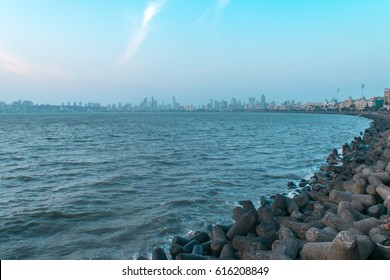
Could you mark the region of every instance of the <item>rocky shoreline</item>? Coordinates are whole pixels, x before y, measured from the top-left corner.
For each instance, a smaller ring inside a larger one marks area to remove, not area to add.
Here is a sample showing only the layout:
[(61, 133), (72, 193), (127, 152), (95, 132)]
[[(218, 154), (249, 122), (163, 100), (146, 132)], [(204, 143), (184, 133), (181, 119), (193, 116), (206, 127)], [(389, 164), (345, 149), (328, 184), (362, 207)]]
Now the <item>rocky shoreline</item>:
[(328, 164), (324, 166), (308, 181), (302, 180), (299, 185), (298, 194), (291, 198), (280, 194), (273, 196), (271, 200), (261, 197), (260, 206), (257, 210), (251, 201), (242, 201), (241, 205), (233, 209), (234, 224), (210, 226), (206, 230), (200, 231), (189, 237), (174, 236), (168, 253), (159, 247), (153, 250), (152, 259), (157, 260), (173, 259), (178, 260), (240, 259), (245, 260), (288, 260), (292, 259), (313, 260), (337, 260), (390, 259), (390, 246), (382, 246), (390, 232), (377, 227), (390, 215), (390, 116), (369, 114), (364, 116), (373, 120), (371, 127), (349, 144), (343, 144), (341, 156), (335, 149), (328, 157)]

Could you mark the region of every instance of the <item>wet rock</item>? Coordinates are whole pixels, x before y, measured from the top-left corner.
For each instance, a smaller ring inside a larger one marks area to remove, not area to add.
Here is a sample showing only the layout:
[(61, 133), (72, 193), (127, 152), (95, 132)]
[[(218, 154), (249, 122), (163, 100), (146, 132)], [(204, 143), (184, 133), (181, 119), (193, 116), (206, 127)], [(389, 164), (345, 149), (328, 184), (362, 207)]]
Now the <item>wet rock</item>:
[(306, 179), (302, 179), (299, 183), (298, 185), (301, 189), (302, 188), (308, 185), (309, 183)]
[(339, 232), (334, 229), (330, 227), (325, 227), (321, 230), (325, 230), (324, 231), (334, 235), (335, 236), (338, 234), (338, 233)]
[(290, 238), (295, 239), (297, 239), (297, 236), (287, 227), (283, 225), (281, 225), (277, 233), (278, 237), (278, 239), (282, 240)]
[(256, 232), (260, 239), (261, 237), (262, 242), (266, 247), (266, 249), (269, 249), (271, 246), (272, 242), (276, 239), (277, 235), (277, 232), (278, 228), (275, 223), (265, 223), (257, 226), (256, 231)]
[(386, 209), (384, 205), (382, 204), (377, 204), (372, 206), (368, 208), (367, 209), (367, 214), (368, 216), (378, 218), (386, 213)]
[(353, 200), (352, 202), (351, 200), (351, 205), (353, 209), (361, 213), (365, 212), (366, 211), (366, 207), (361, 201)]
[(181, 246), (184, 246), (190, 242), (190, 240), (186, 238), (178, 236), (176, 236), (172, 239), (172, 243), (175, 244), (177, 244)]
[(209, 241), (202, 243), (201, 246), (204, 253), (204, 255), (211, 255), (211, 242), (212, 242), (210, 239)]
[(297, 188), (296, 184), (294, 182), (290, 181), (289, 181), (287, 185), (288, 189), (293, 189)]
[(355, 182), (348, 180), (349, 181), (344, 181), (342, 185), (343, 192), (344, 191), (352, 191), (353, 188), (355, 184)]
[(293, 212), (298, 211), (299, 213), (300, 208), (299, 206), (293, 199), (286, 197), (285, 200), (286, 213), (289, 215), (291, 215)]
[(190, 253), (196, 245), (200, 244), (198, 240), (193, 240), (187, 244), (184, 247), (183, 245), (184, 252), (186, 252)]
[(284, 255), (290, 258), (290, 259), (294, 259), (298, 256), (299, 250), (299, 243), (297, 239), (295, 238), (286, 238), (288, 239), (274, 241), (272, 245), (272, 251), (279, 254)]
[(209, 234), (207, 232), (201, 231), (195, 234), (195, 236), (191, 238), (191, 241), (194, 240), (198, 241), (200, 244), (206, 242), (210, 240)]
[(366, 260), (371, 255), (374, 250), (374, 245), (370, 238), (366, 235), (357, 235), (356, 238), (357, 238), (359, 255), (359, 259), (362, 260)]
[(350, 203), (346, 201), (341, 201), (338, 205), (338, 211), (337, 215), (343, 220), (348, 223), (351, 223), (355, 221), (356, 219), (354, 216), (353, 211), (354, 211)]
[(282, 216), (286, 213), (284, 212), (285, 208), (285, 197), (279, 194), (278, 193), (275, 197), (273, 202), (270, 208), (274, 215), (277, 216)]
[(228, 240), (222, 228), (218, 225), (216, 225), (213, 229), (211, 237), (212, 242), (211, 243), (211, 247), (212, 255), (218, 257), (222, 249), (228, 242)]
[(328, 258), (328, 252), (332, 244), (331, 242), (309, 242), (304, 245), (301, 254), (302, 259), (307, 260), (327, 260)]
[(303, 193), (299, 195), (293, 197), (293, 199), (297, 204), (300, 207), (298, 208), (302, 208), (304, 207), (309, 203), (310, 199), (310, 197), (307, 192), (305, 193)]
[(166, 260), (168, 259), (164, 251), (161, 247), (158, 247), (154, 249), (152, 255), (152, 260)]
[(332, 260), (356, 260), (360, 259), (358, 247), (358, 243), (356, 237), (348, 231), (341, 231), (332, 242), (327, 255), (327, 259)]
[(251, 238), (243, 236), (237, 236), (233, 239), (232, 244), (233, 248), (237, 251), (244, 252), (244, 251), (257, 250), (267, 250), (268, 246), (264, 244), (262, 239), (260, 238)]
[(348, 192), (343, 192), (335, 190), (334, 190), (330, 192), (329, 197), (330, 201), (337, 203), (344, 201), (352, 202), (353, 201), (359, 201), (365, 205), (365, 207), (369, 207), (375, 204), (376, 204), (376, 202), (375, 198), (371, 195), (359, 194), (355, 194)]
[(198, 244), (194, 246), (191, 253), (197, 255), (204, 255), (204, 251), (202, 245), (200, 244)]
[(365, 219), (353, 222), (353, 227), (357, 228), (358, 229), (365, 234), (368, 235), (370, 230), (375, 227), (377, 227), (380, 223), (378, 219), (371, 217)]
[[(390, 174), (387, 172), (376, 172), (372, 174), (368, 179), (368, 181), (369, 181), (371, 185), (372, 183), (370, 181), (370, 177), (373, 176), (377, 177), (380, 181), (381, 182), (377, 185), (382, 184), (386, 184), (390, 183)], [(375, 185), (374, 183), (373, 185)]]
[(241, 259), (244, 260), (289, 260), (292, 259), (287, 256), (286, 255), (271, 251), (264, 251), (261, 250), (257, 251), (246, 251), (241, 254)]
[(308, 223), (297, 222), (286, 217), (278, 217), (274, 219), (279, 226), (283, 225), (291, 229), (297, 236), (299, 238), (304, 240), (306, 237), (306, 232), (309, 228), (314, 227), (322, 228), (325, 226), (324, 225), (321, 220)]
[(259, 223), (264, 223), (273, 222), (274, 218), (274, 214), (272, 212), (269, 208), (261, 207), (257, 210), (257, 212), (259, 221), (261, 222)]
[[(313, 204), (313, 210), (310, 216), (306, 218), (305, 222), (311, 222), (315, 221), (320, 220), (324, 217), (325, 213), (328, 209), (325, 205), (318, 202), (317, 202)], [(335, 206), (336, 208), (336, 205)]]
[(387, 213), (389, 213), (390, 211), (390, 196), (384, 201), (383, 205), (388, 209)]
[(264, 196), (260, 196), (260, 205), (264, 207), (267, 206), (271, 205), (271, 200), (268, 199)]
[(220, 256), (219, 258), (223, 260), (230, 260), (235, 259), (235, 256), (233, 248), (231, 244), (225, 244), (221, 251)]
[(356, 194), (366, 194), (366, 192), (367, 182), (363, 179), (357, 179), (359, 180), (355, 181), (351, 189), (352, 192)]
[(390, 187), (387, 186), (383, 184), (379, 184), (376, 189), (377, 194), (384, 200), (385, 200), (390, 197)]
[(290, 218), (296, 221), (301, 222), (304, 220), (304, 215), (299, 211), (298, 210), (294, 211), (292, 214), (291, 212)]
[(172, 259), (176, 259), (176, 256), (182, 253), (190, 253), (186, 251), (183, 246), (176, 244), (172, 244), (169, 251), (170, 251), (170, 252)]
[(343, 220), (342, 218), (335, 214), (331, 212), (327, 212), (322, 220), (323, 224), (334, 229), (339, 232), (347, 230), (352, 227), (352, 223), (348, 223)]
[(306, 231), (306, 240), (309, 242), (330, 242), (336, 237), (337, 233), (332, 233), (328, 231), (316, 228), (311, 228)]
[(372, 174), (368, 177), (368, 181), (369, 185), (377, 186), (383, 184), (383, 181), (373, 173), (374, 174)]
[(330, 200), (330, 197), (324, 194), (319, 192), (312, 191), (308, 193), (311, 199), (319, 202), (325, 205), (329, 208), (337, 208), (337, 204), (335, 202)]
[(383, 244), (385, 240), (387, 240), (386, 236), (382, 234), (379, 228), (374, 228), (370, 230), (369, 235), (369, 236), (371, 240), (374, 245), (374, 250), (372, 254), (373, 259), (379, 259), (381, 260), (386, 259), (390, 260), (390, 249), (382, 248), (384, 247), (379, 244)]
[(250, 212), (256, 212), (256, 209), (252, 202), (253, 201), (247, 200), (245, 200), (241, 202), (242, 206), (245, 211), (245, 213)]
[(227, 233), (226, 236), (229, 240), (233, 240), (234, 236), (240, 235), (244, 236), (245, 235), (249, 232), (254, 229), (258, 221), (258, 216), (256, 212), (254, 211), (249, 211), (240, 217), (233, 225)]
[(240, 217), (244, 214), (245, 214), (245, 210), (241, 207), (240, 206), (236, 206), (233, 210), (233, 217), (235, 221), (238, 221)]

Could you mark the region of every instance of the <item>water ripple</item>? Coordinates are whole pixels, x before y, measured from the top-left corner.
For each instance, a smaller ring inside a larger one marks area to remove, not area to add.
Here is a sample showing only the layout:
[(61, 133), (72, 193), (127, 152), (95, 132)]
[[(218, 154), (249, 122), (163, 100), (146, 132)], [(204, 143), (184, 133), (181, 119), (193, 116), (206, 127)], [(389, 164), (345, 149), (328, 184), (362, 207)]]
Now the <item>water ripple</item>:
[(167, 244), (173, 235), (183, 235), (190, 231), (199, 229), (210, 223), (231, 223), (231, 209), (242, 199), (251, 199), (258, 205), (259, 196), (285, 192), (288, 181), (294, 181), (313, 173), (326, 159), (327, 154), (334, 148), (339, 148), (370, 125), (368, 120), (352, 116), (297, 114), (200, 114), (196, 113), (148, 114), (132, 114), (3, 115), (0, 122), (0, 259), (121, 259), (132, 258), (136, 253), (147, 254), (154, 246)]

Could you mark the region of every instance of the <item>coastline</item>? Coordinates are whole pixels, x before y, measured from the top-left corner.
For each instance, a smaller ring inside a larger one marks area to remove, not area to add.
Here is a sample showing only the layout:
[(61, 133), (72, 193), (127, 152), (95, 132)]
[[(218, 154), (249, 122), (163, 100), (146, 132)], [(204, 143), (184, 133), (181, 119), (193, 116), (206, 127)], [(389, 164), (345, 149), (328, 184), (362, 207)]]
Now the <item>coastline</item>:
[(390, 117), (386, 115), (364, 113), (359, 116), (373, 120), (371, 127), (348, 144), (344, 144), (341, 156), (334, 149), (328, 157), (328, 163), (315, 173), (309, 181), (302, 180), (295, 191), (300, 193), (291, 198), (277, 193), (271, 200), (264, 197), (260, 198), (260, 206), (257, 210), (251, 201), (242, 201), (241, 205), (232, 209), (235, 222), (231, 225), (210, 225), (206, 229), (195, 232), (193, 236), (174, 236), (168, 253), (160, 247), (153, 249), (152, 260), (174, 259), (179, 260), (237, 259), (248, 260), (289, 260), (293, 259), (310, 260), (361, 259), (390, 259), (390, 248), (384, 248), (380, 245), (390, 233), (377, 228), (384, 220), (390, 217), (390, 187), (386, 186), (390, 181)]

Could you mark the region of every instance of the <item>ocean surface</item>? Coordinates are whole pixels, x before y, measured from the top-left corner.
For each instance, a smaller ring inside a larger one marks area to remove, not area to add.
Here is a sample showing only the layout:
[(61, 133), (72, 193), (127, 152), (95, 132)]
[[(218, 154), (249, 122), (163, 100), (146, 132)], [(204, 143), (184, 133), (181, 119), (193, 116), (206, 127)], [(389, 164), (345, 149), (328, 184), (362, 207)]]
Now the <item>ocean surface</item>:
[(370, 120), (358, 116), (275, 113), (106, 113), (102, 114), (56, 114), (0, 115), (0, 259), (132, 259), (140, 255), (149, 255), (153, 247), (160, 245), (167, 247), (172, 237), (203, 229), (207, 224), (232, 223), (232, 210), (241, 200), (249, 199), (259, 206), (259, 196), (288, 192), (287, 183), (310, 177), (326, 160), (327, 154), (351, 140), (370, 125)]

